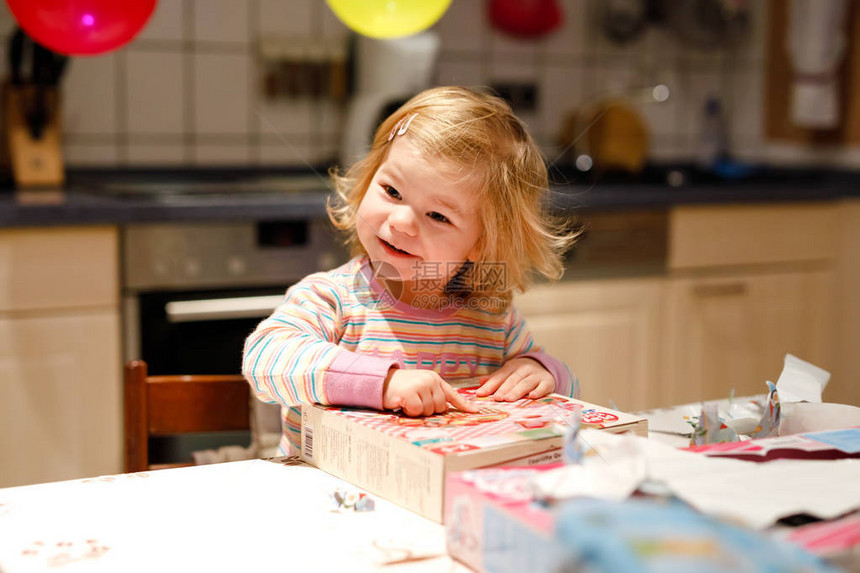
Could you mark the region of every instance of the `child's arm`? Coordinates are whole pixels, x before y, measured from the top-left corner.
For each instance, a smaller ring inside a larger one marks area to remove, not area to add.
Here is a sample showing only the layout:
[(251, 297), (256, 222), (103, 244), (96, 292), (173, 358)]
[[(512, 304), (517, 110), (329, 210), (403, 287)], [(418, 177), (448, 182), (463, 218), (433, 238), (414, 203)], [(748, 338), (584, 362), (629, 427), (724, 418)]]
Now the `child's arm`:
[(390, 369), (399, 367), (396, 361), (348, 351), (336, 345), (342, 335), (343, 310), (337, 284), (320, 275), (312, 275), (289, 289), (284, 301), (269, 318), (261, 322), (245, 343), (242, 371), (257, 397), (265, 401), (291, 406), (307, 403), (358, 406), (383, 409), (383, 384)]
[(488, 378), (478, 391), (478, 395), (485, 396), (493, 394), (500, 400), (512, 401), (527, 396), (531, 398), (539, 398), (551, 392), (576, 397), (579, 393), (578, 382), (564, 363), (543, 352), (542, 348), (536, 345), (524, 319), (521, 318), (515, 308), (510, 306), (505, 355), (505, 364)]

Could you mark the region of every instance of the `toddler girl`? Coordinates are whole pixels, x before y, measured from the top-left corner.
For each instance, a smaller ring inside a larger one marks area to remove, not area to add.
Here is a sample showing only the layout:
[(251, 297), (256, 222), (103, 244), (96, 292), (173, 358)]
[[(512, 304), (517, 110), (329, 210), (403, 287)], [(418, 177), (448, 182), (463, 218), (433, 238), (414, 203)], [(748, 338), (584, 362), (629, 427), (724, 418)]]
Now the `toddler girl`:
[(548, 186), (546, 169), (540, 151), (503, 99), (458, 87), (432, 88), (412, 98), (378, 127), (369, 154), (342, 175), (332, 172), (339, 200), (326, 206), (333, 224), (345, 233), (354, 258), (335, 270), (312, 274), (288, 289), (284, 302), (246, 340), (242, 370), (259, 399), (283, 405), (284, 433), (280, 446), (285, 453), (300, 442), (300, 404), (315, 403), (401, 411), (410, 417), (445, 412), (449, 404), (464, 411), (476, 411), (445, 380), (485, 379), (477, 394), (507, 401), (541, 397), (551, 392), (575, 396), (578, 384), (564, 364), (542, 352), (510, 301), (515, 290), (524, 290), (535, 271), (553, 280), (562, 274), (561, 255), (574, 239), (563, 223), (543, 213)]

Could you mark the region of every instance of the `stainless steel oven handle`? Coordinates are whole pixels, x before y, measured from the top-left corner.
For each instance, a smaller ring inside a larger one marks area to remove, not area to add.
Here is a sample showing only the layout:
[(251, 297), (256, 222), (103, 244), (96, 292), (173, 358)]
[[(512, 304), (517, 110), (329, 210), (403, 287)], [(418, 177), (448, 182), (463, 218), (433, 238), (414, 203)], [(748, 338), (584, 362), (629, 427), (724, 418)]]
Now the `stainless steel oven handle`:
[(280, 305), (284, 298), (282, 294), (281, 295), (259, 296), (227, 298), (181, 301), (173, 301), (166, 304), (165, 309), (168, 322), (174, 323), (198, 321), (207, 321), (249, 318), (263, 318), (269, 316), (276, 307)]

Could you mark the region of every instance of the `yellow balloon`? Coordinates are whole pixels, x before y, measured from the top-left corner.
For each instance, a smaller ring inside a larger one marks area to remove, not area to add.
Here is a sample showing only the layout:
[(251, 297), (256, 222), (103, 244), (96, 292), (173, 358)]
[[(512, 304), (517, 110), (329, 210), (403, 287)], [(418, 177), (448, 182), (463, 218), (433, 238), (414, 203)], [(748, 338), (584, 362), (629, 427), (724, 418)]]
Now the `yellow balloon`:
[(452, 0), (327, 0), (328, 5), (340, 20), (351, 29), (360, 34), (374, 38), (394, 38), (412, 35), (428, 28), (438, 21), (448, 8)]

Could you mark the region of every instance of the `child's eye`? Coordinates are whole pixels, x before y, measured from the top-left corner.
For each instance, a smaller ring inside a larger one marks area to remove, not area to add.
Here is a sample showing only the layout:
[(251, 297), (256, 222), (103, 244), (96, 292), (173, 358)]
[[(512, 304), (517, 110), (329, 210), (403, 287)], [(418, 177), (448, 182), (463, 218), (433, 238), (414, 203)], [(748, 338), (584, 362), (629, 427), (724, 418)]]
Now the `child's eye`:
[(427, 214), (430, 218), (436, 221), (444, 223), (448, 223), (450, 222), (448, 218), (441, 214), (437, 212), (431, 212)]
[(390, 186), (384, 186), (384, 190), (386, 194), (392, 197), (392, 198), (399, 199), (401, 198), (400, 193), (394, 188)]

